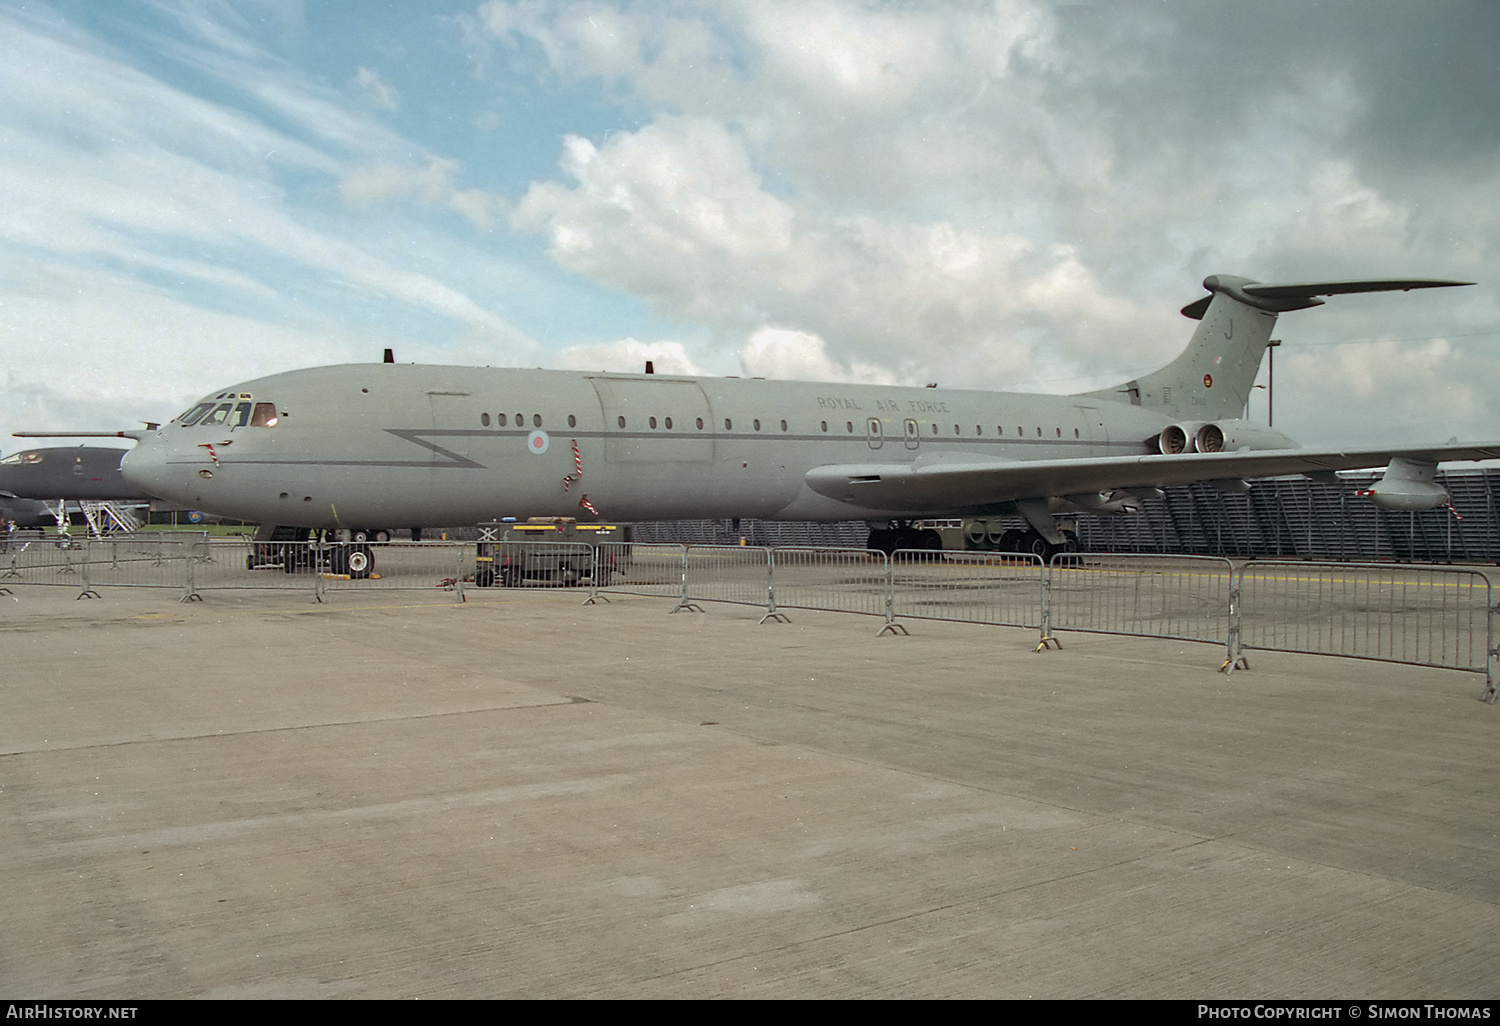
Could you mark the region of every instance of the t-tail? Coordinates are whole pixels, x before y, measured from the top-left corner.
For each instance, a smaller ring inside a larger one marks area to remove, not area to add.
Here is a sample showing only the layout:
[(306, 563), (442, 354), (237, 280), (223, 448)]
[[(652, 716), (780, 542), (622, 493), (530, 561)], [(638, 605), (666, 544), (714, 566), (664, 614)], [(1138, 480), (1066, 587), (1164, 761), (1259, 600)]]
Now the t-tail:
[(1328, 295), (1470, 285), (1466, 282), (1426, 279), (1269, 284), (1231, 275), (1211, 275), (1202, 282), (1211, 294), (1188, 305), (1180, 312), (1200, 322), (1186, 350), (1168, 366), (1118, 387), (1088, 394), (1096, 397), (1119, 400), (1124, 395), (1130, 402), (1165, 413), (1179, 422), (1161, 435), (1163, 452), (1216, 451), (1238, 448), (1241, 441), (1262, 449), (1269, 440), (1257, 437), (1273, 430), (1241, 420), (1279, 313), (1321, 305)]

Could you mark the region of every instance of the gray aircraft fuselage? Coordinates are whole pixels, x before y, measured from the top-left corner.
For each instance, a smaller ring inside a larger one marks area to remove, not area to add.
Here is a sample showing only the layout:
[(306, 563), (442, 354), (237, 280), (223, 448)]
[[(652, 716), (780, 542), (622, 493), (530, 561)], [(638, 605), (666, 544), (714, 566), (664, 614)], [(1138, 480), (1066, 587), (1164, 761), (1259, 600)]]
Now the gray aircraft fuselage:
[(757, 518), (814, 521), (933, 515), (965, 509), (865, 509), (815, 493), (803, 481), (809, 468), (834, 464), (990, 459), (1018, 461), (1137, 455), (1175, 418), (1127, 404), (1090, 398), (991, 393), (965, 390), (532, 370), (369, 364), (296, 371), (243, 383), (229, 393), (276, 405), (274, 426), (180, 426), (180, 417), (146, 438), (126, 459), (126, 477), (188, 506), (262, 522), (319, 528), (384, 525), (473, 523), (501, 516), (592, 516), (584, 502), (609, 519)]
[(151, 497), (123, 479), (120, 463), (127, 450), (113, 447), (75, 446), (18, 451), (0, 459), (0, 491), (22, 498), (38, 500), (72, 500), (95, 501), (112, 500), (145, 501)]
[(469, 524), (511, 515), (630, 519), (754, 518), (811, 521), (870, 520), (873, 545), (912, 540), (904, 525), (892, 536), (875, 525), (936, 516), (1021, 514), (1032, 527), (1033, 552), (1066, 542), (1049, 514), (1064, 510), (1129, 512), (1148, 489), (1206, 479), (1234, 491), (1246, 478), (1389, 465), (1370, 497), (1388, 508), (1420, 509), (1447, 501), (1433, 477), (1438, 460), (1494, 458), (1500, 444), (1313, 451), (1242, 416), (1279, 313), (1322, 305), (1319, 296), (1446, 287), (1465, 283), (1419, 279), (1270, 284), (1219, 274), (1203, 281), (1209, 293), (1182, 310), (1199, 324), (1183, 353), (1160, 370), (1110, 389), (1070, 396), (745, 379), (379, 364), (304, 369), (250, 381), (206, 398), (162, 428), (130, 434), (141, 442), (122, 464), (126, 479), (145, 492), (194, 508), (267, 524), (329, 529)]

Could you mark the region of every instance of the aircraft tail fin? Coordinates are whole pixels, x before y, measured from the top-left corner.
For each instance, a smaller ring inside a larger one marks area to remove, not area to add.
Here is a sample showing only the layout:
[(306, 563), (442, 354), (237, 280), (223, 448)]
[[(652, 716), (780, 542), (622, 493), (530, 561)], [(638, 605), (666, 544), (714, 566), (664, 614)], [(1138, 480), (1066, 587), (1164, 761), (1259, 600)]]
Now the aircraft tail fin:
[(1473, 283), (1430, 279), (1394, 279), (1306, 283), (1263, 283), (1231, 275), (1213, 275), (1203, 281), (1210, 294), (1182, 308), (1183, 315), (1200, 322), (1186, 350), (1175, 361), (1158, 371), (1115, 388), (1089, 393), (1093, 397), (1119, 400), (1123, 394), (1135, 404), (1161, 410), (1170, 416), (1198, 421), (1240, 416), (1245, 407), (1278, 314), (1323, 305), (1322, 296), (1468, 285)]

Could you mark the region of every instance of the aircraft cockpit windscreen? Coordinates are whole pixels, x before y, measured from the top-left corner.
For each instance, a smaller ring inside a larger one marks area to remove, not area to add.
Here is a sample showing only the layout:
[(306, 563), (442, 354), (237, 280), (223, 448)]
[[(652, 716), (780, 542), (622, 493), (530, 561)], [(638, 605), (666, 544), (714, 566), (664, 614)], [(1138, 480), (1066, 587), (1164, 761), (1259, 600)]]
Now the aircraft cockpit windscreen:
[(14, 453), (0, 460), (0, 466), (11, 465), (32, 465), (42, 462), (43, 454), (35, 451)]
[(177, 418), (177, 424), (182, 427), (227, 425), (231, 429), (248, 426), (257, 427), (274, 427), (279, 420), (274, 402), (251, 402), (248, 394), (239, 401), (206, 401), (198, 404)]

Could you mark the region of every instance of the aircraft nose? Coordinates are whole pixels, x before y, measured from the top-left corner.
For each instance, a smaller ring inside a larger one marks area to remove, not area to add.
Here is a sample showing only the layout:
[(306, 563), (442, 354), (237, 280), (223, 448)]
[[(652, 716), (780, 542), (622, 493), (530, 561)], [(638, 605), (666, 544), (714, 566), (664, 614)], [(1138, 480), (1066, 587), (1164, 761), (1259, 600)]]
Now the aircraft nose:
[(149, 438), (139, 443), (122, 458), (120, 468), (122, 476), (126, 482), (148, 495), (160, 498), (168, 498), (168, 478), (165, 447), (160, 444), (154, 444)]

